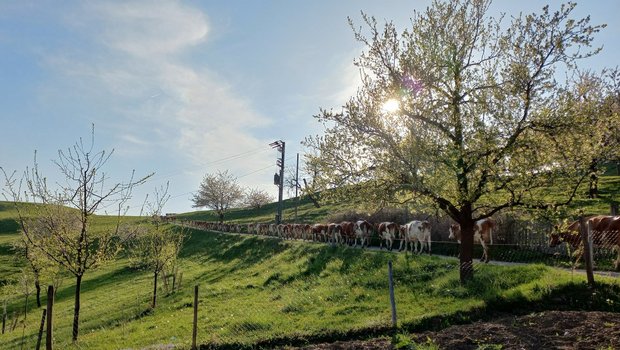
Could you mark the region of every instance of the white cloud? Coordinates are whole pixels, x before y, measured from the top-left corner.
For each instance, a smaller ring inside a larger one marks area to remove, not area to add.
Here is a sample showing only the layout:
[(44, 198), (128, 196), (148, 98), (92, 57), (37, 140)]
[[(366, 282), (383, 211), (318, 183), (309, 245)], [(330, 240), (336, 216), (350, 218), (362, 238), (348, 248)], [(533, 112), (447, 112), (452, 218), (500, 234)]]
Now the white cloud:
[[(70, 53), (56, 53), (46, 61), (77, 86), (89, 87), (77, 92), (99, 101), (114, 114), (103, 117), (106, 126), (118, 130), (116, 149), (122, 149), (121, 155), (138, 155), (156, 144), (173, 158), (184, 158), (190, 162), (185, 170), (196, 177), (196, 187), (206, 170), (193, 171), (202, 165), (233, 154), (268, 146), (267, 142), (252, 136), (253, 129), (266, 126), (271, 122), (253, 110), (252, 106), (241, 96), (237, 96), (229, 85), (201, 63), (192, 64), (190, 53), (205, 49), (204, 44), (208, 38), (209, 28), (206, 15), (199, 10), (175, 1), (124, 1), (120, 2), (88, 2), (66, 19), (71, 28), (85, 36), (88, 47), (73, 47)], [(268, 153), (262, 153), (247, 161), (221, 165), (240, 175), (245, 174), (273, 162)], [(207, 168), (209, 172), (216, 170)]]

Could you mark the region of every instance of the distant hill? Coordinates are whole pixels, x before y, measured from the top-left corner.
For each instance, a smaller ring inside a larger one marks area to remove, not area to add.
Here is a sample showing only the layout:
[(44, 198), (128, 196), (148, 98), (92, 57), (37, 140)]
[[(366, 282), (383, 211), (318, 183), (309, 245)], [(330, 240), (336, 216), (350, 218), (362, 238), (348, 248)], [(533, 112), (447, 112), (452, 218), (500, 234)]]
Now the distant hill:
[[(328, 203), (321, 201), (321, 207), (317, 208), (313, 205), (312, 201), (306, 197), (301, 197), (298, 203), (294, 198), (283, 201), (284, 208), (283, 215), (285, 222), (298, 222), (303, 223), (324, 222), (328, 216), (355, 209), (347, 203)], [(595, 199), (579, 198), (572, 203), (569, 208), (583, 210), (584, 214), (608, 214), (612, 203), (620, 203), (620, 176), (614, 175), (601, 176), (599, 183), (599, 192), (600, 198)], [(258, 209), (246, 208), (238, 208), (230, 210), (225, 216), (224, 221), (233, 223), (274, 222), (277, 209), (277, 202), (273, 202)], [(176, 215), (179, 219), (186, 220), (218, 221), (217, 214), (211, 210), (190, 212)], [(586, 183), (581, 192), (587, 193)], [(297, 220), (295, 220), (295, 209), (297, 205)], [(613, 169), (607, 173), (612, 173), (616, 170)], [(430, 214), (435, 210), (429, 210)], [(553, 193), (547, 194), (552, 197)]]

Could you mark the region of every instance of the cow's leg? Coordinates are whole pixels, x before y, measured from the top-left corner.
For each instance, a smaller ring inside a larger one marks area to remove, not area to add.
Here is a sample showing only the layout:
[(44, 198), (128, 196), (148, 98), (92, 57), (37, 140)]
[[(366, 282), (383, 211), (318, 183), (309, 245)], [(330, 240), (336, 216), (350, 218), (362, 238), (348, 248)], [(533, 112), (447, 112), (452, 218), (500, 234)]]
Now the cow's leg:
[(480, 242), (482, 246), (483, 250), (483, 254), (480, 260), (482, 262), (488, 263), (489, 259), (488, 254), (488, 247), (482, 238), (481, 240), (480, 238)]
[(615, 245), (612, 250), (612, 252), (616, 252), (616, 258), (614, 262), (614, 266), (615, 270), (618, 270), (620, 266), (620, 245)]
[(428, 251), (429, 257), (431, 254), (431, 239), (430, 235), (427, 237)]

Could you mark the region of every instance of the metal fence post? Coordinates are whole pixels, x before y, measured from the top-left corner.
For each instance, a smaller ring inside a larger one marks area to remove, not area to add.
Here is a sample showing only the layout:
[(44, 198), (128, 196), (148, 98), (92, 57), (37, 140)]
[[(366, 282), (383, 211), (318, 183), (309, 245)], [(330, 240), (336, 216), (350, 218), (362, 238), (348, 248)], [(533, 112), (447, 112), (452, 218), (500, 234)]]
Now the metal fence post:
[(585, 265), (588, 284), (590, 287), (594, 287), (593, 263), (592, 256), (591, 222), (587, 221), (582, 217), (580, 217), (580, 232), (582, 237), (583, 245), (583, 254), (585, 261)]
[(389, 286), (390, 300), (391, 306), (392, 322), (392, 326), (395, 327), (397, 326), (397, 321), (396, 306), (394, 292), (393, 274), (392, 265), (392, 260), (388, 261), (388, 268)]

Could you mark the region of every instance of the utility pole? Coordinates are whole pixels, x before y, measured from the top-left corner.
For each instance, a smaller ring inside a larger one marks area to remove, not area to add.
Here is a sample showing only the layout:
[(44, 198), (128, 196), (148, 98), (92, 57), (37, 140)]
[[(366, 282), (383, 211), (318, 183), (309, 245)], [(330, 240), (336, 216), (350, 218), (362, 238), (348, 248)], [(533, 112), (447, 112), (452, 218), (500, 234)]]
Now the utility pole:
[(299, 153), (297, 153), (296, 160), (296, 168), (295, 187), (295, 198), (296, 202), (295, 207), (295, 223), (297, 223), (298, 206), (299, 202), (298, 192), (299, 186), (298, 176), (299, 174)]
[(278, 204), (276, 218), (275, 217), (276, 224), (280, 224), (282, 221), (283, 201), (284, 175), (285, 146), (285, 141), (279, 140), (274, 142), (270, 143), (270, 146), (277, 149), (281, 154), (281, 158), (277, 159), (276, 164), (279, 168), (279, 175), (277, 172), (274, 176), (274, 184), (278, 186), (279, 190), (278, 197)]

